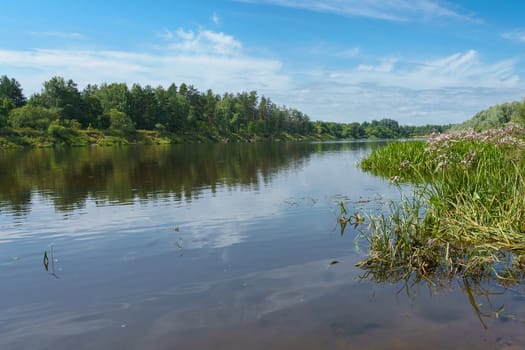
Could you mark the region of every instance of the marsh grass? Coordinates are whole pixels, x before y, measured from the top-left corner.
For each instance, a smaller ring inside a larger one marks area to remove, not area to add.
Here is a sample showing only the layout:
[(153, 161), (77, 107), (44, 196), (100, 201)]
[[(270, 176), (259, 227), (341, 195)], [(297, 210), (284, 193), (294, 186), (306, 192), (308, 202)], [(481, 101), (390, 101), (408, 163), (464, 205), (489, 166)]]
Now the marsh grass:
[(396, 142), (376, 150), (360, 163), (363, 169), (397, 183), (410, 183), (414, 185), (414, 193), (390, 205), (385, 213), (368, 217), (370, 231), (362, 236), (368, 243), (369, 255), (357, 265), (364, 269), (367, 276), (382, 281), (401, 279), (409, 277), (415, 280), (423, 279), (434, 283), (448, 276), (460, 276), (477, 279), (494, 276), (503, 283), (515, 283), (522, 279), (525, 265), (525, 190), (524, 129), (510, 123), (506, 128), (478, 133), (471, 131), (432, 135), (427, 142)]

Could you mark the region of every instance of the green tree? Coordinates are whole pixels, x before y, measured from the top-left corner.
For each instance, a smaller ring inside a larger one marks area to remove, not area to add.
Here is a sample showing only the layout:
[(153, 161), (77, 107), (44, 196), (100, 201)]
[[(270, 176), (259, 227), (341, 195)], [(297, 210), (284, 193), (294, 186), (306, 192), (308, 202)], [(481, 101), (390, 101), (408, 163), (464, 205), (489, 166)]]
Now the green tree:
[(162, 86), (158, 86), (158, 87), (154, 89), (155, 100), (157, 104), (156, 112), (155, 129), (158, 129), (158, 124), (162, 124), (164, 128), (164, 131), (166, 131), (170, 120), (169, 113), (169, 97), (168, 93)]
[(268, 113), (269, 105), (268, 101), (265, 96), (262, 96), (260, 100), (258, 108), (258, 112), (259, 118), (265, 121), (268, 119)]
[(59, 77), (55, 76), (44, 83), (44, 87), (40, 94), (36, 94), (31, 97), (30, 103), (34, 105), (60, 110), (59, 114), (61, 121), (74, 119), (78, 121), (85, 127), (87, 126), (89, 122), (81, 94), (78, 89), (76, 83), (70, 79), (66, 81), (63, 77)]
[(362, 139), (366, 137), (366, 133), (364, 129), (358, 122), (356, 122), (348, 124), (348, 138), (357, 139)]
[(215, 127), (215, 110), (217, 102), (220, 98), (219, 97), (214, 95), (212, 90), (208, 89), (205, 99), (205, 102), (204, 111), (207, 121), (209, 127)]
[(277, 134), (283, 131), (284, 129), (285, 122), (286, 118), (286, 113), (284, 110), (273, 103), (270, 104), (269, 117), (270, 121), (269, 122), (269, 129), (271, 133), (276, 134)]
[(168, 96), (168, 106), (167, 110), (168, 116), (168, 120), (167, 124), (170, 131), (177, 132), (182, 132), (188, 130), (188, 116), (190, 112), (190, 106), (189, 102), (184, 95), (176, 93), (176, 88), (173, 86), (167, 90)]
[(472, 128), (478, 131), (494, 128), (500, 128), (510, 121), (519, 119), (518, 116), (521, 103), (519, 102), (511, 102), (492, 106), (475, 114), (472, 118), (457, 126), (456, 129), (463, 129)]
[(140, 84), (134, 84), (131, 89), (129, 95), (129, 107), (127, 113), (138, 129), (152, 130), (157, 122), (160, 111), (154, 90), (148, 85), (142, 88)]
[(0, 128), (5, 127), (7, 124), (9, 114), (15, 107), (15, 106), (11, 99), (4, 97), (0, 105)]
[(229, 125), (232, 118), (233, 110), (233, 99), (231, 95), (225, 94), (222, 99), (217, 102), (215, 106), (215, 125), (218, 132), (222, 134), (226, 134), (230, 132), (230, 128)]
[(373, 121), (365, 126), (366, 134), (368, 138), (377, 139), (397, 138), (398, 134), (390, 127), (390, 123), (388, 119), (383, 119), (382, 121), (372, 120)]
[(127, 85), (123, 83), (114, 83), (110, 84), (103, 84), (95, 91), (94, 96), (99, 100), (104, 113), (108, 113), (110, 110), (115, 109), (119, 111), (124, 113), (128, 113), (130, 108), (130, 94)]
[(256, 135), (262, 135), (264, 131), (264, 121), (262, 120), (254, 120), (256, 121), (251, 121), (248, 123), (248, 127), (247, 129), (248, 133)]
[(5, 75), (0, 77), (0, 101), (2, 101), (6, 98), (10, 100), (14, 105), (16, 107), (21, 107), (27, 102), (26, 98), (23, 94), (22, 89), (18, 81), (17, 82), (14, 78), (10, 79)]
[(111, 109), (111, 110), (107, 112), (107, 116), (110, 122), (109, 130), (113, 133), (121, 135), (128, 135), (132, 134), (135, 130), (135, 126), (133, 122), (129, 116), (125, 113), (115, 109)]
[(524, 125), (525, 125), (525, 98), (519, 105), (517, 108), (516, 117), (516, 119)]
[(28, 104), (21, 107), (13, 109), (9, 114), (8, 123), (15, 128), (32, 128), (42, 130), (47, 130), (52, 121), (59, 119), (59, 110), (55, 108), (50, 109), (45, 107)]
[(92, 126), (98, 129), (107, 129), (109, 126), (109, 121), (107, 117), (104, 113), (101, 102), (97, 96), (98, 87), (95, 85), (87, 85), (84, 89), (81, 94), (83, 102), (84, 111), (85, 119), (85, 126)]

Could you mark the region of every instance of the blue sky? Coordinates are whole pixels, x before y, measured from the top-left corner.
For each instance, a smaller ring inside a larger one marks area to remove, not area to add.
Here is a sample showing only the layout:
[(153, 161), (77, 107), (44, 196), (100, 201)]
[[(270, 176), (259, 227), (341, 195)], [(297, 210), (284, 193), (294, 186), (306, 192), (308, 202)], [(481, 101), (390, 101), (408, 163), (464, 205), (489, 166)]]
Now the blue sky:
[(72, 79), (82, 88), (87, 84), (119, 82), (161, 85), (188, 83), (202, 91), (211, 88), (218, 93), (256, 90), (279, 104), (297, 108), (316, 120), (347, 122), (392, 118), (403, 124), (452, 123), (464, 121), (480, 110), (494, 104), (523, 99), (525, 95), (525, 1), (363, 0), (220, 0), (165, 1), (155, 0), (136, 2), (111, 0), (45, 1), (21, 1), (2, 2), (0, 17), (0, 74), (17, 79), (28, 96), (41, 90), (43, 82), (56, 75)]

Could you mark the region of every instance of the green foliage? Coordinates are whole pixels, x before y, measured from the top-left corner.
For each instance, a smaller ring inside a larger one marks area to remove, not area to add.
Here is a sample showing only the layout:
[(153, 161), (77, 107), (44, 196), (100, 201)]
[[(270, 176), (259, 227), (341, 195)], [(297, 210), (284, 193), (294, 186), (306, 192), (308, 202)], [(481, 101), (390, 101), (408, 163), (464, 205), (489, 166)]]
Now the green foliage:
[(55, 108), (47, 108), (39, 106), (34, 106), (30, 104), (25, 105), (25, 106), (13, 109), (9, 114), (8, 123), (15, 128), (31, 128), (41, 130), (47, 130), (51, 122), (58, 119), (60, 111)]
[(15, 107), (15, 106), (11, 99), (10, 99), (6, 97), (1, 101), (0, 110), (0, 128), (5, 127), (7, 124), (9, 114)]
[(77, 88), (77, 85), (71, 79), (67, 81), (61, 77), (54, 77), (44, 83), (44, 87), (41, 93), (33, 95), (30, 100), (30, 104), (58, 110), (60, 119), (76, 119), (86, 126), (89, 124), (85, 114), (85, 107), (80, 93)]
[(63, 142), (67, 140), (70, 132), (70, 129), (68, 129), (62, 125), (60, 125), (58, 121), (55, 121), (50, 124), (47, 131), (50, 136), (58, 140)]
[(248, 124), (248, 130), (247, 130), (249, 134), (260, 135), (264, 133), (264, 129), (265, 125), (263, 120), (258, 120), (256, 121), (250, 121)]
[(119, 135), (130, 135), (135, 132), (135, 127), (133, 122), (129, 116), (122, 112), (115, 109), (110, 109), (106, 114), (110, 122), (109, 130), (113, 133)]
[(86, 139), (79, 136), (78, 130), (80, 125), (77, 121), (73, 120), (72, 121), (68, 120), (65, 121), (55, 120), (49, 126), (47, 130), (47, 134), (58, 143), (62, 144), (71, 145), (83, 145), (88, 143)]
[(364, 128), (366, 133), (367, 137), (373, 139), (389, 139), (398, 138), (400, 135), (400, 131), (398, 123), (396, 121), (389, 119), (383, 119), (379, 121), (374, 120)]
[(419, 176), (423, 173), (423, 168), (428, 166), (428, 162), (433, 161), (429, 157), (428, 153), (424, 152), (427, 144), (423, 141), (408, 141), (406, 142), (394, 142), (390, 143), (386, 146), (377, 148), (367, 157), (361, 160), (360, 166), (363, 170), (368, 171), (378, 176), (386, 177), (396, 182), (409, 180), (416, 182), (419, 180)]
[(107, 129), (109, 126), (109, 121), (103, 118), (104, 112), (100, 100), (95, 96), (97, 88), (98, 87), (94, 86), (88, 85), (81, 94), (82, 99), (83, 113), (84, 121), (83, 126), (87, 128), (89, 126), (98, 128), (99, 129)]
[(517, 109), (515, 115), (515, 120), (523, 125), (525, 125), (525, 98), (517, 107)]
[(464, 129), (468, 129), (470, 128), (479, 131), (502, 127), (509, 122), (514, 121), (519, 121), (525, 124), (525, 117), (520, 121), (519, 111), (522, 104), (518, 102), (512, 102), (493, 106), (485, 110), (479, 112), (470, 119), (463, 123), (456, 126), (455, 129), (459, 130)]
[(103, 84), (99, 87), (92, 87), (92, 96), (98, 99), (102, 108), (103, 112), (106, 113), (113, 109), (126, 113), (128, 112), (130, 104), (130, 94), (127, 85), (123, 83), (114, 83), (110, 84)]
[(257, 140), (265, 138), (278, 139), (351, 139), (374, 138), (402, 138), (425, 135), (433, 131), (442, 131), (449, 126), (400, 126), (397, 121), (389, 119), (360, 123), (311, 122), (309, 116), (295, 109), (276, 105), (270, 98), (258, 95), (256, 91), (226, 94), (219, 96), (210, 89), (203, 93), (193, 86), (182, 83), (179, 87), (172, 83), (166, 90), (161, 85), (154, 88), (148, 85), (133, 84), (130, 89), (125, 83), (116, 83), (86, 86), (83, 91), (79, 91), (75, 82), (61, 77), (54, 77), (45, 82), (41, 92), (30, 97), (29, 104), (41, 112), (45, 109), (55, 111), (57, 115), (51, 119), (31, 117), (20, 118), (20, 110), (14, 113), (13, 118), (9, 117), (12, 109), (26, 102), (18, 82), (4, 76), (0, 81), (0, 93), (5, 95), (0, 111), (0, 127), (24, 125), (46, 131), (53, 120), (58, 118), (62, 127), (71, 128), (64, 123), (68, 120), (76, 120), (80, 125), (79, 129), (101, 130), (123, 137), (134, 135), (135, 129), (146, 131), (158, 130), (157, 125), (162, 125), (166, 128), (160, 132), (169, 134), (172, 140), (186, 139), (185, 134), (198, 141), (231, 140)]
[(0, 101), (2, 101), (6, 98), (10, 100), (12, 104), (16, 107), (21, 107), (26, 103), (26, 99), (23, 94), (22, 89), (18, 81), (14, 79), (10, 79), (4, 75), (0, 77)]
[(433, 135), (428, 142), (393, 143), (375, 151), (360, 163), (362, 168), (375, 174), (387, 177), (393, 182), (408, 181), (415, 185), (415, 195), (391, 206), (389, 214), (371, 217), (372, 234), (366, 238), (370, 244), (370, 256), (360, 265), (365, 268), (383, 266), (391, 271), (401, 271), (404, 276), (413, 272), (423, 278), (432, 278), (432, 274), (443, 270), (477, 276), (493, 273), (500, 278), (503, 272), (499, 262), (512, 275), (516, 273), (511, 266), (503, 264), (511, 257), (525, 256), (525, 205), (525, 154), (524, 129), (514, 124), (508, 124), (505, 128), (477, 133), (469, 131)]
[(160, 124), (162, 123), (157, 123), (156, 125), (155, 123), (155, 128), (154, 128), (159, 134), (164, 135), (165, 135), (167, 130), (165, 126), (166, 125)]

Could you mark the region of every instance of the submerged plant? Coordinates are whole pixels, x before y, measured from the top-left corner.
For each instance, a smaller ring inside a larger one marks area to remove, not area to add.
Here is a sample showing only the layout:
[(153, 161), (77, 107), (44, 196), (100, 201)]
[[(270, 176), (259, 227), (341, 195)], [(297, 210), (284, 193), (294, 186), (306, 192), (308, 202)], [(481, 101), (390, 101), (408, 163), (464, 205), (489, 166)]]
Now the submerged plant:
[(350, 224), (354, 226), (354, 228), (357, 228), (360, 224), (364, 223), (364, 219), (363, 218), (359, 212), (356, 212), (352, 215), (348, 216), (348, 213), (344, 204), (344, 202), (340, 202), (339, 204), (340, 208), (340, 214), (338, 218), (338, 219), (340, 226), (340, 230), (341, 236), (343, 236), (346, 228), (347, 224)]
[[(45, 252), (44, 250), (43, 260), (43, 264), (46, 271), (47, 272), (52, 276), (58, 279), (59, 278), (57, 274), (56, 273), (55, 262), (57, 261), (54, 256), (54, 247), (55, 246), (51, 245), (49, 246), (50, 252), (50, 257), (49, 259), (47, 249)], [(51, 265), (48, 263), (51, 262)]]

